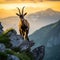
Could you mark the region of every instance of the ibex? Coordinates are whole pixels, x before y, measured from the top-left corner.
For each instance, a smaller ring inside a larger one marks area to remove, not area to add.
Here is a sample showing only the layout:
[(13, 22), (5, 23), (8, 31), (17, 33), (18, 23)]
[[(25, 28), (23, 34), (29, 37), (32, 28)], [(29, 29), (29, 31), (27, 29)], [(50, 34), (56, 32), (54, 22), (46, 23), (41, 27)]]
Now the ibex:
[(29, 31), (29, 23), (28, 22), (24, 17), (27, 13), (28, 12), (24, 13), (24, 8), (23, 6), (22, 11), (21, 13), (19, 8), (17, 8), (19, 12), (20, 13), (16, 13), (17, 17), (18, 15), (20, 19), (19, 22), (19, 31), (21, 35), (24, 39), (24, 40), (28, 40), (29, 41), (28, 35)]

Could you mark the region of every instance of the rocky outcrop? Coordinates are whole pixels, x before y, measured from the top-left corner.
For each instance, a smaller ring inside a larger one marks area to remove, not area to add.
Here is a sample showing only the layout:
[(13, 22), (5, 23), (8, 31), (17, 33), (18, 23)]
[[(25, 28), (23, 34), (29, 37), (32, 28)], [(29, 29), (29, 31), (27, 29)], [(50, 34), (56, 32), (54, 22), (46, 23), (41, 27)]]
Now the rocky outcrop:
[(45, 46), (41, 45), (43, 46), (40, 46), (36, 48), (33, 50), (32, 51), (34, 58), (34, 60), (43, 60), (45, 53)]
[(3, 26), (1, 25), (1, 21), (0, 24), (0, 34), (2, 34), (3, 30)]
[[(3, 33), (2, 26), (0, 23), (1, 27), (0, 25), (1, 32), (0, 39), (1, 37), (0, 42), (0, 59), (3, 60), (21, 60), (19, 59), (23, 60), (42, 60), (44, 56), (45, 51), (45, 47), (43, 46), (38, 47), (35, 49), (31, 51), (31, 47), (35, 45), (34, 44), (33, 40), (29, 41), (28, 40), (24, 40), (22, 36), (17, 34), (17, 33), (14, 29), (10, 29), (5, 32), (5, 30)], [(7, 47), (10, 43), (12, 45), (8, 47)], [(31, 55), (32, 53), (32, 57)], [(2, 40), (1, 41), (1, 39), (2, 39)], [(3, 43), (3, 41), (4, 41), (4, 42)], [(28, 53), (29, 53), (29, 54), (28, 55)], [(3, 59), (3, 57), (4, 57), (4, 58)], [(33, 59), (32, 58), (33, 56)]]
[(10, 42), (12, 44), (11, 48), (14, 49), (15, 48), (19, 48), (21, 50), (19, 51), (23, 51), (26, 50), (30, 48), (35, 44), (33, 43), (35, 42), (31, 41), (24, 40), (22, 36), (17, 34), (17, 32), (16, 31), (12, 29), (12, 30), (9, 31), (7, 35), (9, 36)]

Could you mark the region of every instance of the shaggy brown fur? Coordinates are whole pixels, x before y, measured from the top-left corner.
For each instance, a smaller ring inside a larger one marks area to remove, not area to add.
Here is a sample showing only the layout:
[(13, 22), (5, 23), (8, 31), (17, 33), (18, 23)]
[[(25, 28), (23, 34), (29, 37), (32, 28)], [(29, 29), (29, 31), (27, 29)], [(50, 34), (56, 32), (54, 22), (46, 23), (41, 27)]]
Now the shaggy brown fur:
[(18, 15), (20, 19), (19, 21), (19, 25), (18, 28), (19, 26), (19, 31), (21, 35), (24, 39), (25, 40), (29, 40), (28, 36), (29, 30), (29, 24), (27, 20), (23, 18), (25, 17), (24, 16), (28, 13), (24, 13), (23, 15), (24, 6), (22, 9), (22, 13), (21, 13), (19, 8), (18, 7), (19, 13), (20, 14), (16, 13), (16, 15)]

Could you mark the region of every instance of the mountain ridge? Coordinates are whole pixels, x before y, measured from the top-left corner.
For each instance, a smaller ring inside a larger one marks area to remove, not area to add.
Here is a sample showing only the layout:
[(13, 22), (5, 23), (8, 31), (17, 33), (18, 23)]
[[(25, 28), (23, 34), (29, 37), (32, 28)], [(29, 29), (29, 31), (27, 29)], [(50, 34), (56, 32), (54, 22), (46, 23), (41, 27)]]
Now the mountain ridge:
[[(26, 18), (30, 24), (30, 34), (31, 34), (35, 31), (44, 26), (48, 25), (57, 21), (60, 19), (60, 13), (58, 13), (49, 8), (48, 10), (43, 11), (36, 13), (38, 12), (25, 16), (25, 20)], [(3, 27), (4, 25), (4, 30), (8, 28), (12, 28), (11, 27), (13, 28), (18, 32), (17, 28), (18, 30), (17, 26), (18, 28), (18, 25), (19, 17), (15, 16), (10, 17), (12, 16), (6, 18), (0, 19), (0, 22), (1, 20)], [(50, 14), (45, 12), (49, 11), (47, 12), (51, 11), (54, 13), (53, 16), (50, 16), (51, 12), (50, 13)], [(56, 13), (57, 13), (57, 14), (56, 15)], [(45, 17), (45, 15), (46, 15), (46, 16)], [(32, 30), (32, 28), (33, 28), (33, 29)]]
[[(50, 13), (54, 12), (55, 13), (60, 14), (60, 12), (58, 11), (54, 11), (53, 9), (49, 8), (45, 9), (47, 10), (39, 11), (34, 13), (28, 14), (30, 15), (34, 14), (32, 15), (39, 13), (39, 14), (42, 13), (46, 12), (46, 13), (50, 12)], [(9, 17), (1, 18), (2, 19), (11, 18), (18, 17), (16, 16), (7, 16)], [(28, 16), (28, 15), (27, 14), (27, 16)]]
[[(53, 34), (55, 37), (56, 33), (59, 34), (60, 31), (59, 28), (60, 29), (60, 20), (58, 22), (55, 22), (55, 23), (45, 26), (35, 31), (32, 35), (30, 35), (30, 39), (35, 40), (35, 41), (39, 39), (39, 40), (46, 40), (44, 38), (46, 38), (47, 40), (48, 36), (50, 37), (49, 35), (53, 36), (51, 34)], [(37, 38), (33, 38), (37, 36)], [(53, 32), (55, 32), (53, 33)], [(48, 35), (46, 36), (46, 35)], [(58, 30), (59, 30), (59, 31)], [(36, 35), (36, 36), (35, 36)], [(32, 36), (32, 37), (31, 36)], [(47, 38), (46, 38), (47, 37)]]
[(35, 49), (33, 48), (37, 47), (41, 45), (44, 45), (45, 47), (45, 56), (44, 60), (60, 60), (60, 47), (59, 49), (60, 45), (60, 19), (58, 22), (51, 24), (41, 28), (36, 31), (31, 35), (28, 37), (32, 40), (34, 40), (35, 44), (35, 46), (31, 49)]

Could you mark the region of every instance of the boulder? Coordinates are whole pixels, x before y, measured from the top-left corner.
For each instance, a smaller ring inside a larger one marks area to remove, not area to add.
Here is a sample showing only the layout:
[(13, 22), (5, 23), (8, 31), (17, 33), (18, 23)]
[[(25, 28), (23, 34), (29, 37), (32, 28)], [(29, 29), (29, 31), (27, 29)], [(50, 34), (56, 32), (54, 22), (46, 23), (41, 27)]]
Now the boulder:
[(45, 53), (45, 46), (41, 45), (43, 46), (40, 46), (36, 48), (33, 50), (32, 51), (33, 57), (34, 55), (34, 60), (43, 60)]
[(14, 30), (10, 30), (12, 31), (9, 31), (7, 35), (9, 36), (10, 42), (12, 45), (11, 49), (12, 48), (19, 47), (22, 42), (23, 42), (23, 38), (19, 35), (16, 34), (18, 33)]
[(21, 51), (29, 50), (34, 44), (34, 42), (33, 41), (29, 41), (25, 40), (26, 41), (23, 41), (21, 45), (18, 47), (22, 50)]

